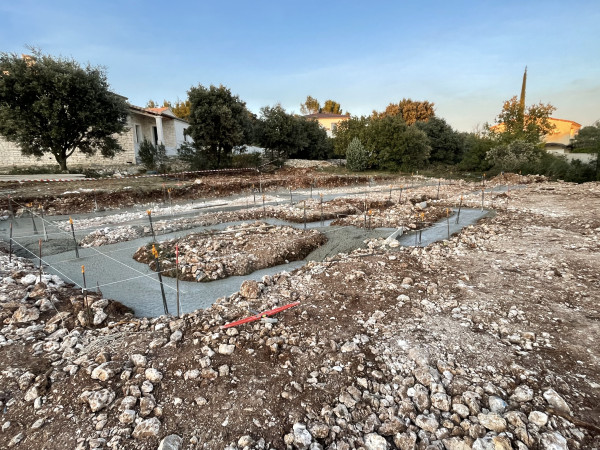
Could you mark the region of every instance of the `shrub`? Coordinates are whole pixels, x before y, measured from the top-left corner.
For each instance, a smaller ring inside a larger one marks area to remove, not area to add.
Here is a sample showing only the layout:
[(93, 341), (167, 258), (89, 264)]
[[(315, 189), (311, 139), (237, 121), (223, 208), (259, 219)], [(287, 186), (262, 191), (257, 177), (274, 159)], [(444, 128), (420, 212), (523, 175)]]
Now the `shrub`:
[(359, 139), (355, 137), (348, 146), (346, 150), (346, 165), (349, 170), (354, 171), (365, 171), (368, 167), (369, 153), (361, 143)]
[(167, 168), (166, 164), (167, 160), (165, 145), (161, 144), (156, 146), (147, 140), (146, 139), (139, 145), (138, 156), (141, 163), (147, 170), (156, 170), (160, 172), (165, 172)]
[(496, 167), (503, 171), (516, 171), (526, 165), (537, 165), (543, 155), (543, 151), (533, 143), (522, 140), (516, 140), (506, 144), (498, 145), (489, 150), (486, 155), (486, 159)]

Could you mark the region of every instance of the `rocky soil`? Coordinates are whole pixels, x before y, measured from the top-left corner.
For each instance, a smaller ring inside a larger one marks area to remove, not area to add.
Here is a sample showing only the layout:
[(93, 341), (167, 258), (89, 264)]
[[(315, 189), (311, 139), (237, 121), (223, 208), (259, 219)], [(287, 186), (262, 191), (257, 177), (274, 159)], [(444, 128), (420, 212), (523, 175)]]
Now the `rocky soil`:
[[(315, 249), (326, 242), (327, 238), (316, 230), (301, 230), (287, 226), (274, 226), (261, 222), (228, 227), (221, 231), (211, 231), (189, 235), (183, 238), (158, 242), (154, 247), (158, 253), (160, 268), (163, 275), (173, 277), (178, 276), (180, 280), (201, 282), (220, 279), (232, 276), (247, 275), (257, 270), (303, 259)], [(147, 263), (152, 270), (157, 271), (158, 267), (155, 257), (152, 252), (153, 245), (149, 244), (137, 250), (133, 257), (139, 262)], [(176, 246), (179, 246), (179, 267), (176, 271)]]
[[(244, 283), (240, 292), (184, 317), (137, 318), (107, 312), (114, 304), (99, 297), (91, 304), (108, 315), (94, 327), (87, 327), (80, 294), (53, 277), (43, 278), (45, 285), (36, 284), (37, 269), (19, 258), (9, 267), (6, 255), (0, 255), (3, 279), (0, 294), (3, 321), (0, 336), (0, 437), (7, 448), (221, 449), (270, 448), (311, 449), (587, 449), (600, 448), (599, 298), (600, 262), (600, 183), (574, 184), (540, 182), (506, 195), (510, 201), (498, 203), (498, 214), (466, 228), (452, 239), (421, 248), (397, 248), (382, 240), (369, 241), (367, 248), (305, 265), (295, 271)], [(267, 319), (223, 330), (223, 324), (296, 301), (301, 304)], [(478, 205), (480, 193), (464, 194), (464, 204)], [(454, 205), (455, 199), (441, 199), (437, 206)], [(71, 315), (61, 321), (62, 307)]]

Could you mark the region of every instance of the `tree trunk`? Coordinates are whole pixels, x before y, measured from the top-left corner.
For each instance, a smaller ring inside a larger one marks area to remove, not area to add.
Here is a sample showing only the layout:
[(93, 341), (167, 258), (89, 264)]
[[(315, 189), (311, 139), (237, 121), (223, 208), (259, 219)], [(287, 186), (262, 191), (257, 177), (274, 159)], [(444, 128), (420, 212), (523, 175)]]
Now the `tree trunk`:
[(59, 165), (60, 171), (63, 172), (67, 172), (67, 157), (65, 152), (61, 152), (60, 154), (55, 154), (55, 158)]

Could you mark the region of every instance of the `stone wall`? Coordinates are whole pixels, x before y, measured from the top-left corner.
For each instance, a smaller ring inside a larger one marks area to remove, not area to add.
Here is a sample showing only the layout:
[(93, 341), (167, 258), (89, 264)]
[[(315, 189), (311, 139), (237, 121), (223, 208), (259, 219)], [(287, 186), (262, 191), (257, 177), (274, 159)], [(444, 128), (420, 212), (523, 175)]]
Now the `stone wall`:
[[(88, 156), (81, 153), (77, 150), (67, 159), (67, 166), (84, 166), (88, 167), (97, 166), (109, 166), (131, 164), (135, 164), (135, 157), (133, 136), (133, 132), (129, 118), (127, 125), (128, 129), (123, 133), (117, 136), (120, 145), (125, 151), (117, 154), (114, 158), (103, 158), (98, 152), (96, 155)], [(21, 151), (18, 145), (5, 139), (0, 136), (0, 168), (7, 169), (57, 165), (56, 160), (52, 154), (46, 153), (40, 158), (22, 155)]]

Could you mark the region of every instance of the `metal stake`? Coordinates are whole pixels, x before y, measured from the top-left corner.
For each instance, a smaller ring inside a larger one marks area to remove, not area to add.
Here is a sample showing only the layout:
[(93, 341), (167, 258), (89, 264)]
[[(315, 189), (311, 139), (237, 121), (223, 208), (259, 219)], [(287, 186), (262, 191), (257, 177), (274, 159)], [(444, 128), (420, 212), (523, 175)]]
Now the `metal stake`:
[(42, 239), (39, 239), (39, 255), (38, 253), (39, 261), (39, 277), (40, 283), (42, 280)]
[(159, 255), (157, 250), (156, 249), (154, 243), (152, 247), (152, 252), (155, 258), (158, 275), (158, 277), (160, 285), (163, 304), (165, 314), (167, 315), (169, 314), (166, 299), (162, 277), (159, 259)]
[(400, 186), (399, 199), (398, 203), (401, 204), (402, 202), (402, 195), (403, 187), (402, 185)]
[(483, 212), (484, 208), (484, 189), (482, 189), (481, 192), (482, 197), (481, 198), (481, 209)]
[(181, 317), (180, 304), (180, 300), (179, 293), (180, 295), (179, 284), (179, 272), (178, 268), (179, 264), (179, 250), (178, 245), (177, 243), (175, 248), (176, 250), (176, 293), (177, 313), (177, 317)]
[(447, 220), (447, 225), (448, 241), (450, 238), (450, 229), (449, 214), (449, 210), (450, 209), (446, 208)]
[(70, 216), (69, 220), (72, 233), (73, 240), (75, 245), (75, 250), (76, 258), (79, 258), (78, 245), (75, 235), (73, 221), (71, 217)]
[(307, 202), (303, 201), (303, 215), (304, 229), (306, 229), (306, 203)]
[(290, 194), (290, 205), (293, 205), (293, 201), (292, 190), (290, 186), (289, 190)]
[(436, 198), (439, 200), (440, 197), (439, 196), (440, 187), (441, 183), (441, 179), (438, 180), (437, 194)]
[(266, 216), (265, 198), (265, 195), (262, 195), (263, 212), (263, 216)]
[(96, 212), (98, 212), (99, 208), (98, 209), (97, 198), (96, 189), (93, 190), (94, 195), (95, 211)]
[(322, 227), (324, 225), (323, 216), (323, 195), (324, 194), (320, 193), (320, 222)]
[(37, 235), (38, 233), (38, 232), (34, 218), (34, 214), (32, 209), (30, 207), (29, 211), (31, 215), (33, 229), (33, 233)]
[(88, 320), (88, 326), (92, 327), (93, 323), (93, 318), (91, 315), (91, 311), (88, 304), (87, 291), (86, 279), (85, 274), (85, 267), (83, 264), (81, 267), (82, 272), (83, 284), (84, 306)]
[(12, 261), (12, 250), (13, 238), (12, 240), (13, 232), (13, 223), (11, 220), (9, 228), (9, 263), (13, 262)]
[(459, 222), (460, 214), (462, 205), (463, 197), (462, 195), (460, 198), (459, 208), (458, 209), (456, 221), (455, 223), (458, 224)]
[(153, 238), (154, 243), (156, 240), (155, 232), (154, 232), (152, 220), (151, 215), (151, 210), (147, 210), (147, 214), (149, 219), (151, 230)]
[(42, 223), (43, 232), (44, 236), (44, 241), (48, 242), (48, 238), (47, 231), (45, 226), (44, 215), (43, 217), (44, 210), (43, 205), (40, 205), (40, 212)]

